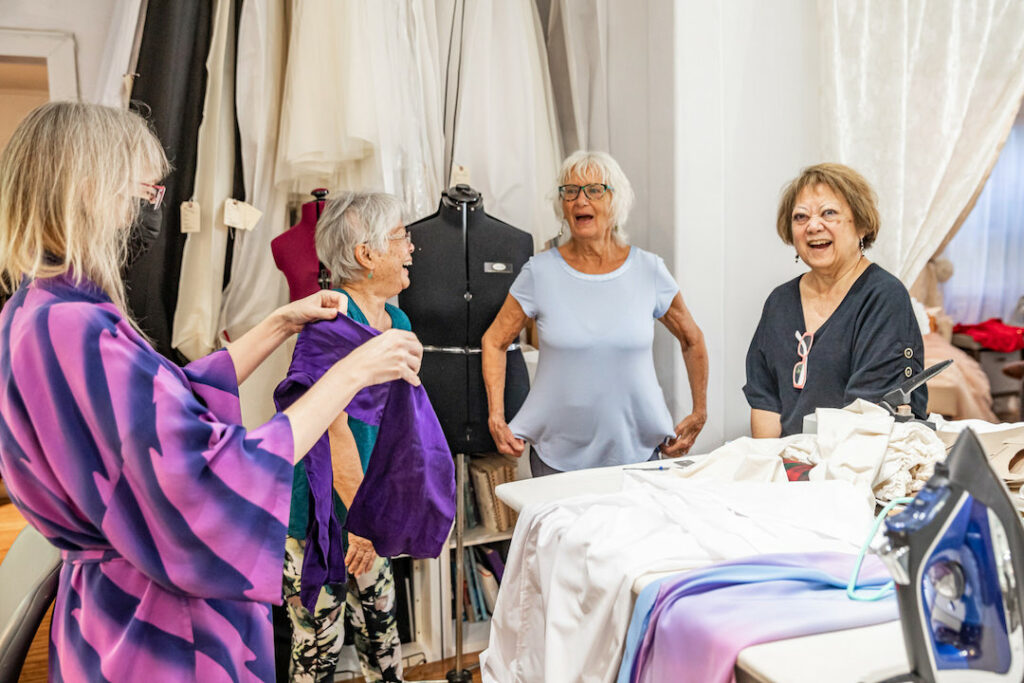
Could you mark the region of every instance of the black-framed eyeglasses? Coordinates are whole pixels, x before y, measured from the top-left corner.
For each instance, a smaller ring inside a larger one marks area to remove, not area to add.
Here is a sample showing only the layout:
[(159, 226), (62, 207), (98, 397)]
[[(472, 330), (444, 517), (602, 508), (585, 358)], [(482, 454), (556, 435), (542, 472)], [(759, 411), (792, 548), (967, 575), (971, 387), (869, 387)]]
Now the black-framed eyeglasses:
[(569, 201), (576, 200), (582, 190), (587, 198), (591, 200), (599, 200), (609, 191), (613, 190), (612, 186), (602, 183), (592, 183), (582, 186), (569, 184), (558, 186), (559, 196), (562, 200)]
[(389, 235), (387, 239), (391, 241), (404, 240), (410, 244), (412, 243), (411, 236), (411, 232), (406, 228), (403, 233), (399, 235)]

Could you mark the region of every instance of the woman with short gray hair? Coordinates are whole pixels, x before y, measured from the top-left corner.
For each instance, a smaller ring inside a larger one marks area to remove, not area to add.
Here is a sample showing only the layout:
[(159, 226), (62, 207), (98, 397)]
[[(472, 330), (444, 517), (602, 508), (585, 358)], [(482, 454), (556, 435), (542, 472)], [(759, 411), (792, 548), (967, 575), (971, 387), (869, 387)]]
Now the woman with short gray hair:
[[(394, 579), (389, 559), (378, 557), (371, 541), (347, 532), (345, 564), (349, 574), (347, 585), (327, 585), (322, 588), (313, 614), (306, 610), (300, 598), (301, 575), (308, 524), (310, 492), (304, 465), (295, 468), (284, 572), (284, 595), (293, 628), (288, 680), (331, 680), (344, 639), (342, 611), (351, 627), (364, 678), (369, 681), (402, 681), (402, 665), (396, 615)], [(392, 329), (411, 330), (407, 315), (386, 301), (408, 287), (413, 246), (401, 219), (402, 204), (396, 197), (382, 193), (343, 193), (328, 203), (315, 228), (316, 254), (330, 272), (332, 285), (347, 299), (343, 309), (351, 319), (380, 331)], [(377, 428), (342, 412), (328, 429), (333, 470), (335, 515), (343, 521), (363, 480), (377, 437)]]
[[(555, 208), (563, 223), (561, 238), (568, 227), (568, 241), (531, 258), (511, 286), (510, 293), (482, 341), (482, 361), (489, 408), (489, 429), (500, 452), (520, 456), (528, 440), (531, 444), (530, 465), (534, 476), (567, 470), (621, 464), (687, 453), (706, 421), (707, 353), (702, 333), (685, 306), (678, 287), (659, 256), (629, 245), (624, 228), (635, 195), (619, 164), (606, 153), (578, 151), (562, 162)], [(654, 319), (660, 320), (679, 341), (691, 388), (693, 412), (674, 426), (655, 375), (652, 352)], [(508, 425), (504, 418), (505, 349), (517, 338), (529, 318), (536, 321), (540, 344), (540, 359), (534, 384), (522, 408)]]

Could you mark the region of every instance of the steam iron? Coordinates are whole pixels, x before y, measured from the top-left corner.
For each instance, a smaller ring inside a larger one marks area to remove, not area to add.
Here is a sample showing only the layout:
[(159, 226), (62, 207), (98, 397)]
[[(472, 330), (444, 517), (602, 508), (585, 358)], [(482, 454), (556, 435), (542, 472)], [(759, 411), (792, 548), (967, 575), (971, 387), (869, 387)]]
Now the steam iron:
[(911, 672), (905, 680), (924, 683), (1024, 681), (1024, 630), (1021, 610), (1024, 603), (1024, 526), (1003, 482), (993, 473), (979, 439), (968, 429), (961, 434), (944, 463), (935, 463), (935, 473), (905, 510), (886, 519), (885, 540), (877, 551), (895, 580), (901, 622)]

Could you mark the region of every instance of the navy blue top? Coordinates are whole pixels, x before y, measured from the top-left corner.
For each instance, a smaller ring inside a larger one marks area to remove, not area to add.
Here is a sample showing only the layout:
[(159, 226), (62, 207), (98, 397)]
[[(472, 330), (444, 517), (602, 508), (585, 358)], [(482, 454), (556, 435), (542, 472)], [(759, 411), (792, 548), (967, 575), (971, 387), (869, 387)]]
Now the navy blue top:
[[(750, 407), (781, 414), (782, 436), (802, 432), (802, 417), (820, 407), (841, 408), (859, 397), (877, 403), (886, 392), (923, 370), (924, 353), (922, 336), (906, 289), (901, 282), (876, 264), (871, 264), (857, 279), (839, 306), (815, 333), (807, 361), (807, 378), (803, 389), (793, 388), (793, 367), (800, 360), (795, 333), (805, 331), (798, 277), (776, 288), (768, 297), (747, 354), (745, 396)], [(917, 417), (926, 417), (927, 389), (923, 385), (912, 394), (912, 410)]]

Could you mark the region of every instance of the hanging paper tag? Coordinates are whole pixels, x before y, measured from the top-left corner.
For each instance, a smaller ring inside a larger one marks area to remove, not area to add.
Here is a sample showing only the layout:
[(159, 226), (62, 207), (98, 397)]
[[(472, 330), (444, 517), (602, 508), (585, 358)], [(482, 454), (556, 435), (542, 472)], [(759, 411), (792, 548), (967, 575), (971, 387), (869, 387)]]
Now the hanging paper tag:
[(225, 202), (223, 208), (223, 222), (227, 227), (242, 228), (243, 226), (242, 212), (240, 206), (241, 202), (232, 198), (228, 198)]
[(180, 203), (180, 228), (182, 233), (198, 233), (200, 230), (200, 207), (198, 203), (193, 200)]
[(251, 231), (256, 225), (262, 216), (262, 212), (250, 204), (245, 202), (240, 202), (240, 206), (242, 215), (242, 228)]
[(467, 166), (459, 164), (453, 164), (450, 178), (449, 187), (453, 187), (459, 184), (471, 185), (470, 178), (470, 172)]

